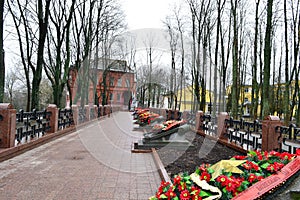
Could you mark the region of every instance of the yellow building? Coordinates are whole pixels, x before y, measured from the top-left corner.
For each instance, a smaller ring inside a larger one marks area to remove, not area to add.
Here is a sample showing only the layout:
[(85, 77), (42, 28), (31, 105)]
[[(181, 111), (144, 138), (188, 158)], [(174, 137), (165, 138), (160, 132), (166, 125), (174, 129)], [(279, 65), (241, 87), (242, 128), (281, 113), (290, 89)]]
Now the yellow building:
[[(252, 85), (242, 85), (241, 87), (240, 85), (239, 104), (239, 113), (242, 109), (242, 115), (250, 115), (251, 106), (252, 98)], [(274, 93), (274, 97), (273, 101), (275, 108), (274, 107), (275, 112), (271, 114), (275, 115), (279, 115), (283, 113), (284, 101), (284, 94), (286, 87), (285, 89), (286, 84), (285, 83), (281, 83), (279, 84), (275, 84), (274, 86), (270, 86), (270, 91), (272, 91), (273, 89)], [(296, 81), (293, 80), (290, 85), (289, 87), (290, 91), (290, 102), (293, 97), (295, 90), (295, 85)], [(257, 115), (259, 116), (261, 112), (261, 91), (259, 91), (258, 98), (258, 104)], [(226, 96), (230, 96), (232, 86), (231, 85), (226, 88)], [(296, 105), (293, 110), (293, 114), (294, 116), (297, 108), (297, 105)], [(295, 101), (297, 102), (298, 98), (296, 97)], [(300, 82), (299, 80), (299, 84), (300, 86)], [(272, 96), (271, 92), (270, 93)], [(277, 98), (278, 95), (278, 100)]]
[[(189, 86), (181, 90), (178, 90), (176, 93), (178, 104), (180, 100), (180, 94), (181, 96), (181, 104), (180, 109), (181, 111), (188, 110), (193, 110), (193, 104), (195, 96), (194, 97), (193, 87), (191, 86)], [(206, 91), (206, 97), (205, 95), (206, 101), (205, 99), (206, 105), (205, 110), (206, 112), (209, 111), (209, 106), (211, 101), (213, 101), (213, 94), (211, 91), (207, 90)], [(201, 89), (200, 91), (200, 96), (201, 94)]]

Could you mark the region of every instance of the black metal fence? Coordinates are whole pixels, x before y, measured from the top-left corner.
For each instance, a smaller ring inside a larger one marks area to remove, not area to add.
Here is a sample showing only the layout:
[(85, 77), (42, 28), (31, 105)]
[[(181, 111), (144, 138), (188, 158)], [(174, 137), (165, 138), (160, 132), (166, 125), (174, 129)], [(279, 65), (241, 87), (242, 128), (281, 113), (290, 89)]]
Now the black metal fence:
[(196, 116), (195, 112), (188, 112), (186, 117), (187, 119), (187, 123), (190, 125), (195, 126), (196, 124)]
[[(257, 120), (252, 122), (246, 121), (242, 119), (240, 120), (233, 120), (231, 117), (230, 119), (226, 119), (224, 123), (225, 123), (226, 132), (225, 136), (228, 140), (228, 142), (233, 143), (238, 146), (246, 150), (254, 150), (261, 149), (262, 143), (262, 124), (258, 121)], [(213, 137), (218, 137), (218, 125), (217, 123), (218, 119), (214, 118), (210, 115), (201, 115), (200, 119), (202, 123), (202, 130), (205, 135), (209, 135)]]
[(86, 115), (86, 109), (83, 107), (79, 107), (78, 112), (78, 120), (79, 124), (80, 124), (86, 121), (87, 120)]
[(59, 109), (58, 122), (58, 128), (59, 130), (64, 129), (71, 126), (73, 123), (74, 125), (73, 114), (72, 109)]
[(280, 135), (278, 139), (280, 144), (280, 149), (278, 149), (282, 152), (296, 153), (296, 149), (299, 148), (300, 148), (300, 128), (297, 128), (295, 124), (290, 124), (290, 126), (277, 126), (275, 130)]
[(217, 137), (217, 125), (216, 121), (217, 122), (215, 118), (214, 118), (210, 115), (201, 115), (201, 118), (200, 119), (202, 123), (202, 129), (206, 135), (210, 135), (211, 136)]
[(227, 134), (226, 135), (230, 143), (231, 142), (232, 142), (246, 150), (257, 150), (261, 149), (262, 143), (262, 124), (257, 120), (256, 120), (252, 122), (242, 120), (244, 119), (238, 120), (234, 120), (231, 118), (225, 120), (225, 125), (227, 130)]
[(89, 110), (90, 108), (90, 120), (95, 119), (96, 118), (95, 114), (94, 107), (90, 107)]
[(51, 113), (46, 111), (46, 110), (42, 111), (38, 111), (34, 110), (31, 112), (25, 112), (21, 109), (16, 115), (16, 137), (15, 137), (18, 144), (25, 140), (26, 141), (30, 140), (31, 139), (40, 137), (44, 135), (46, 131), (50, 129), (50, 119)]

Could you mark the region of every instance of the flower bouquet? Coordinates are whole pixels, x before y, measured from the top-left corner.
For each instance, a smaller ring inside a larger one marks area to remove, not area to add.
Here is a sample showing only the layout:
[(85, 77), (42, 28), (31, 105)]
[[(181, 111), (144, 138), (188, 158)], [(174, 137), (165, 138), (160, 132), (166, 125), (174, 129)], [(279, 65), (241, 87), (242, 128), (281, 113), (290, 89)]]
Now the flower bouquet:
[(148, 110), (141, 110), (137, 112), (137, 121), (135, 123), (140, 125), (141, 126), (148, 124), (148, 125), (155, 119), (159, 117), (159, 115), (155, 113), (152, 113)]
[(178, 127), (186, 123), (186, 121), (184, 120), (170, 120), (163, 122), (164, 123), (154, 125), (151, 131), (152, 132), (158, 133), (161, 132), (167, 131), (174, 128)]
[[(272, 176), (276, 177), (275, 179), (278, 183), (281, 181), (279, 177), (280, 171), (286, 166), (295, 172), (300, 169), (299, 165), (300, 159), (300, 150), (297, 150), (297, 154), (281, 153), (273, 151), (269, 152), (251, 151), (250, 150), (246, 156), (234, 156), (229, 160), (223, 160), (213, 165), (207, 164), (203, 164), (196, 169), (194, 173), (190, 175), (183, 173), (178, 174), (172, 179), (172, 183), (168, 182), (162, 182), (155, 196), (151, 197), (150, 200), (170, 199), (171, 200), (179, 200), (214, 199), (247, 199), (256, 197), (260, 197), (252, 194), (247, 196), (247, 192), (254, 192), (250, 189), (256, 184), (263, 183), (259, 186), (263, 189), (256, 194), (262, 195), (265, 192), (269, 192), (267, 187), (272, 181)], [(289, 172), (284, 172), (285, 177)], [(269, 183), (264, 183), (265, 180)]]

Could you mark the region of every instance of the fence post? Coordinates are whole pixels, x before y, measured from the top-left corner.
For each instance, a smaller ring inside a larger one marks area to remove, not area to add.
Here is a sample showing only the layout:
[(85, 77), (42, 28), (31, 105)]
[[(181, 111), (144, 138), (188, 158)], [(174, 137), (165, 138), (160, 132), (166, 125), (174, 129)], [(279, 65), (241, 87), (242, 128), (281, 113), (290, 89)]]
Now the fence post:
[(230, 118), (229, 117), (229, 116), (227, 112), (221, 112), (218, 116), (217, 125), (218, 129), (217, 127), (217, 137), (220, 139), (226, 139), (226, 133), (225, 120)]
[(96, 119), (98, 115), (98, 109), (97, 105), (94, 105), (93, 107), (94, 115), (94, 119)]
[(185, 110), (182, 112), (182, 119), (184, 120), (188, 120), (188, 115), (189, 111)]
[(16, 124), (16, 111), (11, 104), (7, 103), (1, 103), (0, 106), (0, 147), (3, 148), (7, 148), (14, 147), (15, 142)]
[(71, 108), (72, 108), (73, 118), (75, 126), (79, 124), (79, 110), (77, 105), (72, 105)]
[(278, 126), (282, 126), (283, 124), (277, 116), (267, 116), (262, 122), (262, 151), (267, 151), (278, 150), (280, 147), (279, 140), (280, 134), (278, 133), (276, 133), (275, 128)]
[(89, 105), (85, 105), (84, 107), (85, 111), (85, 115), (86, 121), (90, 121), (90, 109)]
[(50, 129), (46, 132), (49, 133), (55, 133), (58, 129), (58, 114), (59, 114), (57, 106), (54, 104), (49, 104), (46, 110), (48, 111), (46, 112), (51, 112), (50, 121)]
[(99, 105), (100, 112), (100, 116), (101, 118), (104, 114), (103, 113), (103, 106), (101, 105)]
[(166, 115), (167, 117), (167, 110), (162, 108), (160, 110), (161, 117), (162, 115), (167, 121)]
[(195, 126), (195, 130), (198, 131), (202, 130), (203, 123), (202, 119), (204, 114), (203, 111), (197, 111), (196, 113)]

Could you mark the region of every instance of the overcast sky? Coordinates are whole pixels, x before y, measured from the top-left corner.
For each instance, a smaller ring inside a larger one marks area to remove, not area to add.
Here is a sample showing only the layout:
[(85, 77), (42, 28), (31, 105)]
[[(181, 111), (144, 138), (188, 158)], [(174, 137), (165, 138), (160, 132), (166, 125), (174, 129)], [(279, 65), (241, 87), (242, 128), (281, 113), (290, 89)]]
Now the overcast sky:
[(145, 28), (163, 28), (162, 20), (164, 20), (166, 16), (170, 11), (171, 5), (178, 1), (179, 0), (119, 0), (122, 4), (125, 13), (127, 17), (128, 27), (129, 30)]

